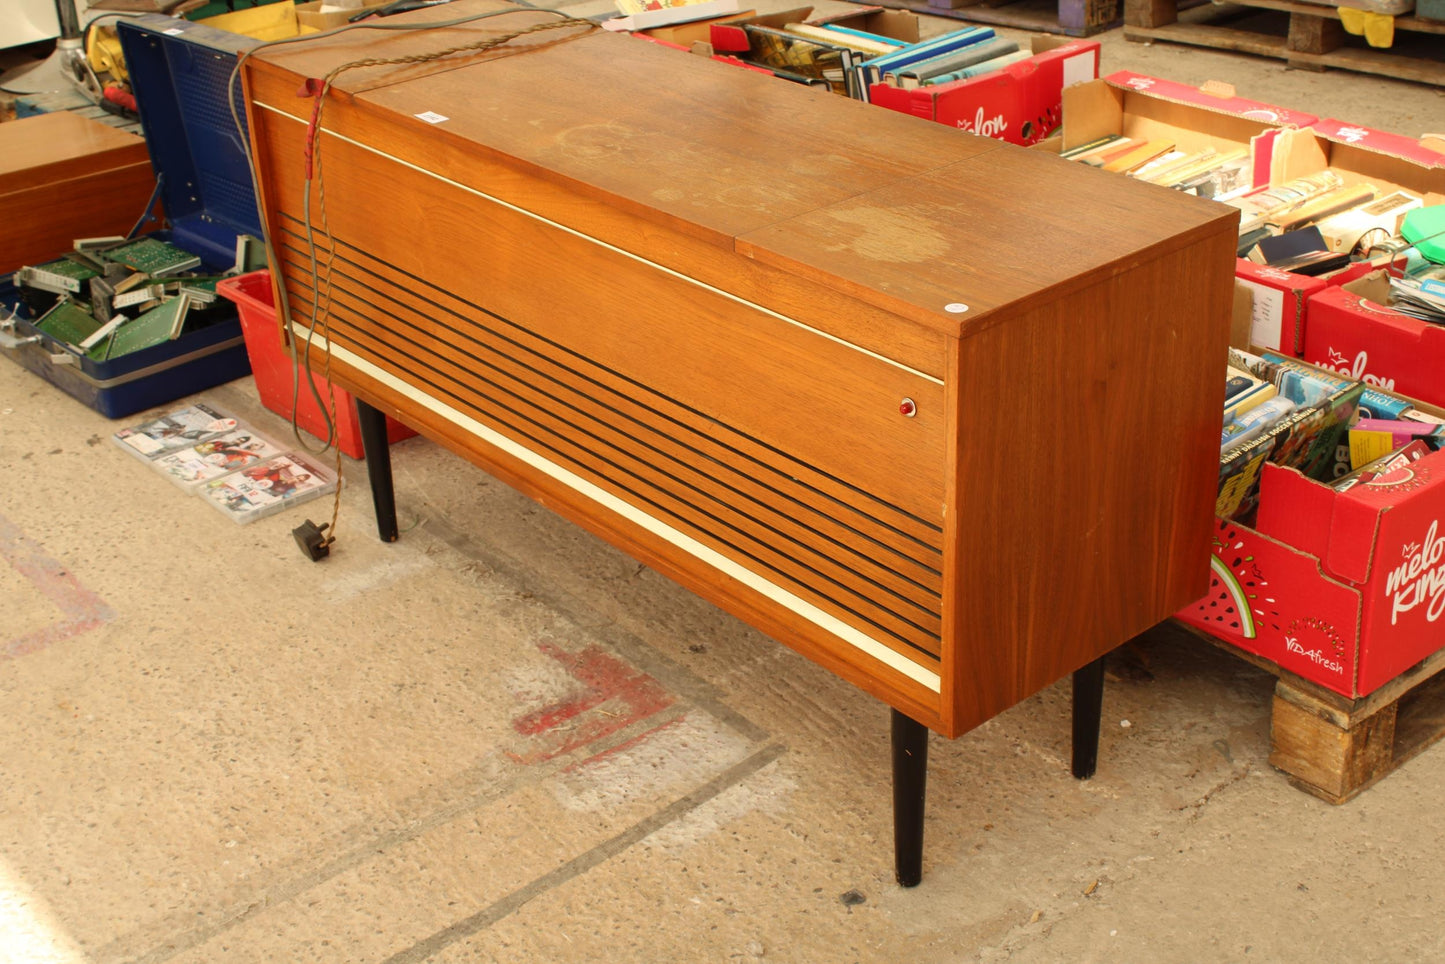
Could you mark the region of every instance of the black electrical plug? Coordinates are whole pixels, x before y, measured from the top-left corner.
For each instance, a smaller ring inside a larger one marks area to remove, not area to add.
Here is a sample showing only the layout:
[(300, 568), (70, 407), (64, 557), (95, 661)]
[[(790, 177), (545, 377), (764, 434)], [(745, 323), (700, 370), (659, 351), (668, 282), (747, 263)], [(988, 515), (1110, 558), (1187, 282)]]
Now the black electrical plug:
[(314, 562), (318, 562), (329, 556), (330, 546), (334, 539), (325, 536), (324, 531), (329, 528), (329, 524), (324, 523), (319, 526), (315, 523), (308, 519), (300, 526), (293, 529), (293, 535), (304, 554)]

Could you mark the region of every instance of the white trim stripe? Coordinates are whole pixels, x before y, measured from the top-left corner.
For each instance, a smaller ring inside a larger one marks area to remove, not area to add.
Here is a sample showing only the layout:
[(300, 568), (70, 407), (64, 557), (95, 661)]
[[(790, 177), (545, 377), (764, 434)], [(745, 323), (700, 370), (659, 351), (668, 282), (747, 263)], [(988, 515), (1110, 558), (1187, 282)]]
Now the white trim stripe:
[[(719, 552), (641, 510), (591, 482), (426, 393), (346, 349), (331, 345), (325, 337), (313, 333), (309, 340), (338, 359), (529, 466), (549, 476), (591, 500), (803, 618), (869, 656), (935, 692), (941, 692), (939, 675), (783, 588), (767, 580)], [(304, 340), (308, 336), (304, 328), (294, 327), (293, 336)]]
[[(389, 154), (323, 127), (321, 131), (335, 138), (449, 185), (640, 263), (702, 289), (819, 336), (938, 385), (944, 385), (943, 380), (915, 369), (903, 363), (716, 287), (501, 199)], [(306, 123), (294, 115), (256, 100), (254, 105), (301, 123)]]

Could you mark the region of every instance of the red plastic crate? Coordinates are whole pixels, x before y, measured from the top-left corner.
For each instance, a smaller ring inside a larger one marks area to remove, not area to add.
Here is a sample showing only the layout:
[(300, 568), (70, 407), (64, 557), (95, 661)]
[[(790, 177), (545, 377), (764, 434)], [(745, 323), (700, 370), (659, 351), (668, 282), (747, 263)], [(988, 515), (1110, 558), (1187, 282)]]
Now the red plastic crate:
[[(264, 269), (217, 282), (217, 292), (237, 305), (246, 348), (261, 401), (269, 409), (289, 419), (292, 413), (293, 361), (280, 339), (270, 272)], [(337, 447), (346, 455), (358, 459), (364, 457), (357, 411), (349, 393), (334, 387)], [(299, 392), (296, 407), (296, 421), (299, 427), (320, 440), (326, 437), (326, 419), (311, 392), (300, 382), (296, 382)], [(388, 417), (387, 432), (389, 443), (414, 436), (415, 431)], [(314, 370), (311, 376), (323, 400), (327, 397), (328, 383)]]

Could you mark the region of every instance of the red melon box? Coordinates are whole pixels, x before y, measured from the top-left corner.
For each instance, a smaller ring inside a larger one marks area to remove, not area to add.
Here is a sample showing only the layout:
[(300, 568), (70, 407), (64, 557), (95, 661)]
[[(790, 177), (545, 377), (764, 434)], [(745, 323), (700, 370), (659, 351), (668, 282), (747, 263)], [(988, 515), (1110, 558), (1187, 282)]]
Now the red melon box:
[(1339, 286), (1330, 286), (1309, 295), (1303, 357), (1312, 364), (1340, 372), (1377, 387), (1407, 395), (1435, 405), (1445, 405), (1445, 381), (1440, 377), (1445, 368), (1445, 328), (1405, 315), (1388, 307), (1388, 280), (1381, 271)]
[(881, 83), (869, 85), (869, 100), (876, 105), (931, 120), (964, 131), (1026, 147), (1050, 137), (1061, 123), (1063, 89), (1074, 84), (1097, 78), (1101, 47), (1097, 41), (1037, 36), (1030, 40), (1031, 57), (985, 75), (917, 89), (905, 89)]
[(1342, 492), (1271, 463), (1264, 467), (1258, 516), (1254, 527), (1217, 519), (1209, 596), (1175, 614), (1177, 619), (1349, 698), (1365, 696), (1445, 645), (1445, 452), (1435, 452), (1405, 468)]
[(1305, 316), (1310, 296), (1327, 289), (1328, 282), (1322, 279), (1293, 273), (1240, 258), (1236, 263), (1236, 280), (1251, 291), (1254, 300), (1249, 341), (1252, 345), (1297, 357), (1303, 354), (1305, 342)]

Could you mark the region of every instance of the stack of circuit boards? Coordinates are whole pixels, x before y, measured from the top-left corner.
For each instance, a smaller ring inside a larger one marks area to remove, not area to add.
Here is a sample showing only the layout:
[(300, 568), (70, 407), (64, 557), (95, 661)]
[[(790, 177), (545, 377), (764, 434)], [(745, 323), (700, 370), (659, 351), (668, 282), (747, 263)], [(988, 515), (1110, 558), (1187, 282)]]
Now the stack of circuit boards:
[(33, 325), (59, 343), (65, 350), (104, 362), (172, 340), (209, 323), (207, 309), (217, 302), (216, 283), (222, 276), (196, 273), (201, 259), (178, 247), (156, 239), (101, 238), (77, 241), (73, 250), (60, 259), (16, 271), (12, 281), (36, 320)]

